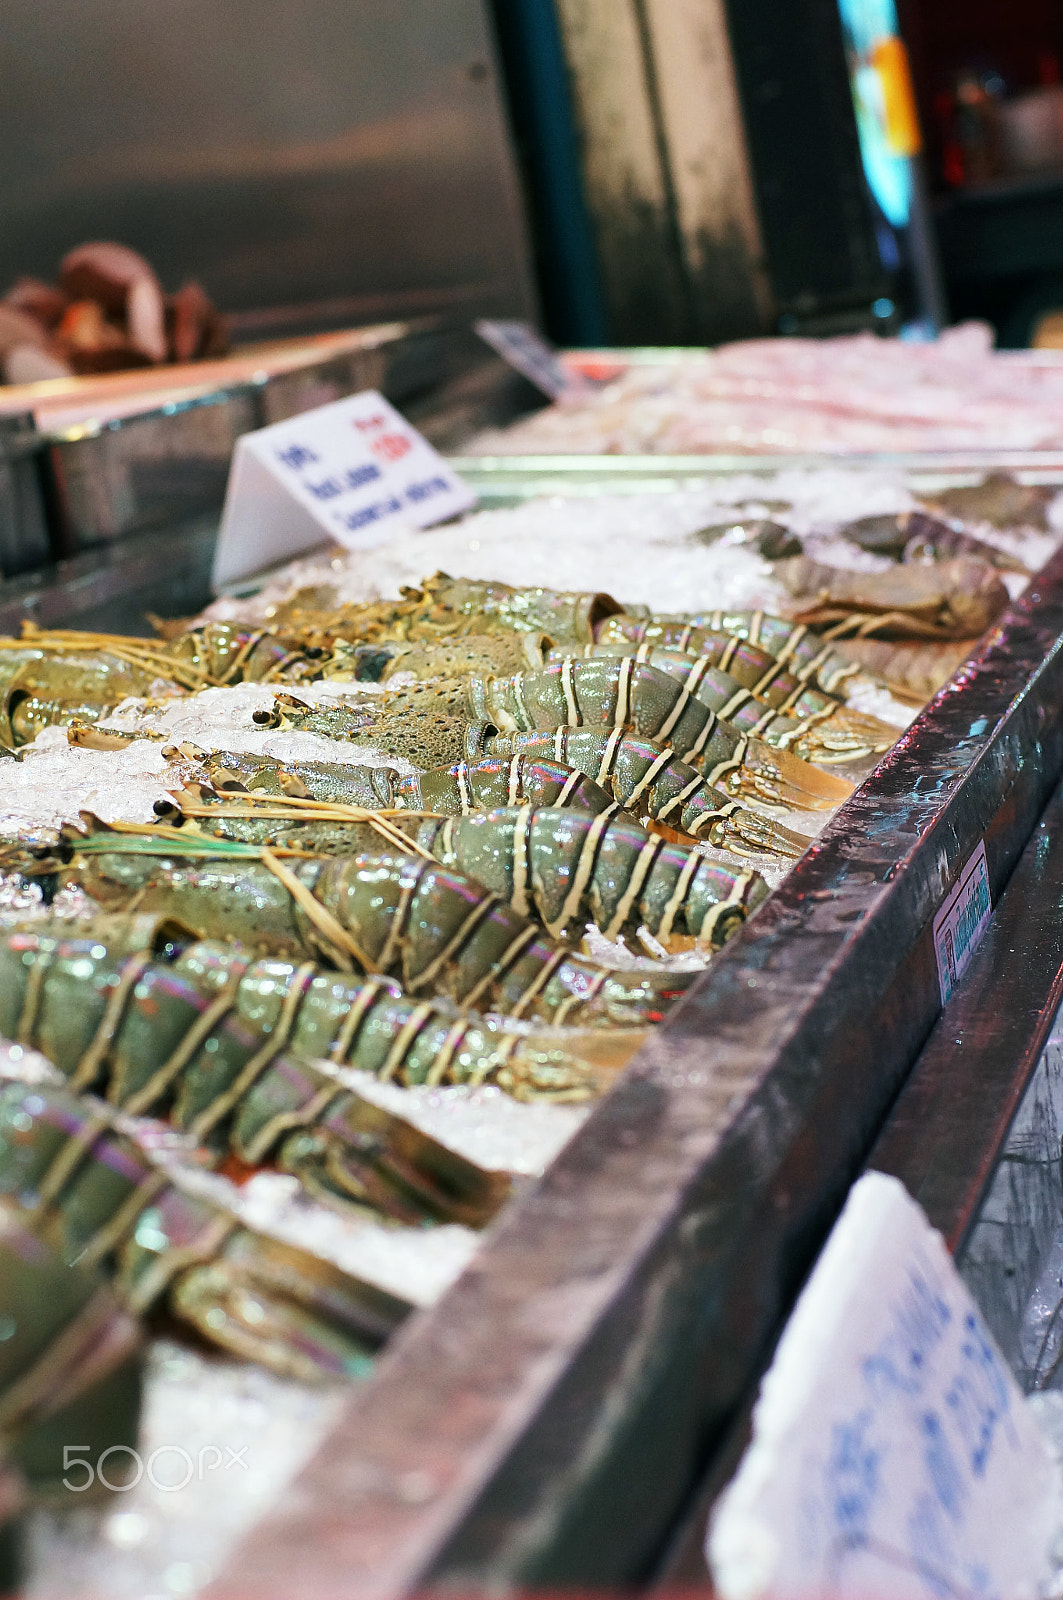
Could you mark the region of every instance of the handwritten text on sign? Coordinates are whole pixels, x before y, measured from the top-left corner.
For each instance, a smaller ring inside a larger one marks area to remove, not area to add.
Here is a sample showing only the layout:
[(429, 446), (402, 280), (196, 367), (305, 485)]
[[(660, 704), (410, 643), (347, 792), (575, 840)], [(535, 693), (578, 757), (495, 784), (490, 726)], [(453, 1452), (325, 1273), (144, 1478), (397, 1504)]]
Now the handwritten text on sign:
[(966, 863), (959, 879), (936, 916), (932, 928), (942, 1004), (947, 1004), (981, 939), (992, 912), (988, 873), (984, 843), (980, 844)]
[(353, 549), (373, 547), (384, 540), (391, 525), (428, 527), (471, 507), (476, 497), (414, 428), (378, 393), (369, 390), (244, 436), (237, 443), (228, 487), (214, 571), (214, 585), (230, 582), (332, 539)]
[(1049, 1552), (1060, 1512), (1058, 1475), (1023, 1397), (940, 1238), (897, 1179), (872, 1171), (857, 1183), (783, 1334), (754, 1411), (752, 1444), (714, 1512), (706, 1550), (717, 1591), (725, 1600), (802, 1600), (830, 1596), (834, 1600), (943, 1600), (943, 1596), (1031, 1598), (1050, 1569)]

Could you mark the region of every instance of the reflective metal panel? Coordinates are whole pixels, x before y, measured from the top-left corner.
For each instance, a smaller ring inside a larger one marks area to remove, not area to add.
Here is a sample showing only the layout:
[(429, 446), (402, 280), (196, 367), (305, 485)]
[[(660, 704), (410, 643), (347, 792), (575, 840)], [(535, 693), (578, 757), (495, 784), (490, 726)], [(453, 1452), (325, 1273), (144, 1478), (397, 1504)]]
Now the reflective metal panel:
[(51, 278), (61, 255), (79, 240), (113, 236), (145, 252), (168, 287), (195, 275), (227, 311), (328, 302), (338, 323), (473, 304), (487, 314), (528, 314), (530, 292), (518, 195), (482, 0), (257, 0), (34, 0), (0, 2), (0, 287), (23, 271)]
[[(456, 398), (478, 371), (499, 366), (469, 330), (444, 326), (426, 318), (420, 326), (399, 323), (352, 338), (349, 348), (315, 357), (312, 350), (299, 366), (264, 361), (260, 370), (198, 396), (174, 400), (142, 412), (45, 432), (42, 453), (56, 554), (65, 555), (151, 528), (169, 528), (195, 516), (221, 510), (234, 446), (242, 434), (365, 389), (378, 389), (415, 421), (445, 428)], [(476, 407), (466, 395), (458, 426), (476, 426)], [(492, 409), (499, 404), (499, 385), (492, 379), (490, 395)]]
[(42, 475), (33, 418), (27, 414), (9, 416), (0, 420), (0, 576), (6, 579), (39, 566), (48, 560), (51, 550), (46, 503), (45, 481)]

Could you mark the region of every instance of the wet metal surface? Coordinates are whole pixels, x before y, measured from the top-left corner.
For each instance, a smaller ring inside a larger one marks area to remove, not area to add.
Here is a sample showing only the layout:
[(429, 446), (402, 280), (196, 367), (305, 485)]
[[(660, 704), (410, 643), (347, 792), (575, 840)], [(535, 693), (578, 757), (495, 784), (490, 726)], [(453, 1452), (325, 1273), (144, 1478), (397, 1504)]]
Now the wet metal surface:
[(871, 1156), (870, 1166), (898, 1175), (944, 1235), (1005, 1354), (1025, 1388), (1039, 1383), (1036, 1356), (1024, 1334), (1030, 1303), (1063, 1220), (1059, 1137), (1063, 1123), (1063, 1063), (1057, 1018), (1063, 995), (1063, 792), (1057, 791), (1049, 802), (960, 987), (933, 1032)]
[(27, 272), (50, 280), (62, 255), (79, 239), (118, 238), (147, 255), (168, 290), (196, 277), (225, 311), (255, 311), (296, 328), (319, 325), (335, 303), (370, 302), (378, 319), (405, 314), (412, 298), (427, 310), (459, 304), (466, 315), (523, 316), (533, 309), (519, 185), (486, 7), (481, 0), (358, 0), (317, 0), (294, 7), (283, 0), (180, 0), (176, 5), (146, 6), (138, 0), (42, 0), (31, 8), (6, 7), (0, 105), (6, 159), (0, 177), (0, 283)]
[(896, 471), (905, 473), (912, 488), (927, 491), (960, 483), (978, 484), (990, 469), (1012, 472), (1026, 482), (1056, 482), (1063, 471), (1063, 451), (994, 451), (990, 460), (983, 451), (852, 454), (825, 458), (821, 455), (706, 454), (693, 456), (581, 455), (455, 456), (451, 464), (476, 490), (483, 506), (506, 505), (535, 493), (578, 494), (667, 492), (677, 487), (689, 487), (693, 480), (735, 475), (758, 477), (796, 470), (822, 469), (826, 462), (832, 472)]
[(6, 579), (38, 566), (50, 559), (51, 547), (46, 505), (46, 496), (33, 419), (28, 413), (0, 418), (0, 575)]
[(1049, 802), (955, 996), (933, 1032), (872, 1154), (870, 1165), (900, 1177), (944, 1235), (950, 1248), (962, 1258), (1012, 1125), (1053, 1026), (1063, 993), (1063, 794), (1057, 791)]
[(474, 1264), (436, 1311), (407, 1325), (368, 1386), (353, 1396), (332, 1436), (211, 1593), (215, 1595), (399, 1595), (424, 1586), (628, 1581), (646, 1574), (689, 1488), (705, 1469), (940, 1009), (931, 920), (982, 839), (996, 901), (1063, 767), (1063, 558), (1056, 559), (831, 824), (770, 902), (701, 978), (540, 1183), (504, 1214)]

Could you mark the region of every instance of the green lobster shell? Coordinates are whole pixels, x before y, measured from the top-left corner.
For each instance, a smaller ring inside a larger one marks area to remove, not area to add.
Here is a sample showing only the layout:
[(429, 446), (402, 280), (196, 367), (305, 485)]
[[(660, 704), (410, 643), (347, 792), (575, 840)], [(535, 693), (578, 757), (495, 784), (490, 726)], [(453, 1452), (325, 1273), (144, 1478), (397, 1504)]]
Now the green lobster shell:
[(439, 641), (467, 636), (510, 631), (544, 634), (553, 641), (591, 642), (597, 624), (622, 608), (609, 595), (556, 591), (540, 587), (516, 587), (498, 582), (452, 577), (439, 571), (416, 587), (404, 588), (400, 598), (347, 606), (331, 611), (321, 608), (321, 596), (312, 595), (309, 609), (298, 594), (278, 609), (276, 621), (284, 630), (323, 645), (342, 640), (363, 643), (411, 641)]
[(253, 631), (232, 623), (211, 622), (190, 630), (165, 643), (165, 654), (173, 664), (193, 668), (209, 685), (222, 686), (243, 682), (297, 682), (310, 681), (322, 675), (324, 651), (320, 646), (302, 644), (297, 639), (278, 636), (267, 630)]
[(860, 671), (808, 627), (761, 612), (716, 612), (693, 619), (616, 615), (605, 620), (596, 631), (596, 642), (646, 644), (681, 651), (696, 658), (707, 657), (713, 665), (735, 677), (743, 686), (755, 690), (758, 698), (771, 698), (770, 703), (781, 704), (809, 684), (834, 700), (848, 692)]
[(0, 640), (0, 742), (12, 749), (32, 742), (43, 728), (52, 725), (69, 725), (75, 721), (95, 722), (128, 695), (145, 695), (152, 689), (180, 693), (178, 684), (167, 681), (164, 673), (104, 650), (49, 650), (28, 641)]
[(781, 749), (768, 747), (750, 732), (741, 732), (701, 700), (685, 684), (632, 658), (579, 660), (569, 657), (537, 674), (473, 680), (468, 689), (468, 710), (476, 722), (493, 724), (502, 734), (583, 726), (601, 732), (616, 728), (655, 740), (700, 772), (710, 784), (722, 786), (732, 795), (747, 793), (778, 803), (822, 807), (838, 803), (850, 793), (852, 786)]
[(754, 871), (733, 872), (693, 850), (647, 833), (638, 823), (603, 811), (594, 816), (585, 812), (521, 806), (428, 822), (419, 829), (418, 840), (448, 866), (456, 867), (506, 899), (522, 915), (536, 914), (553, 938), (580, 938), (589, 919), (610, 938), (643, 925), (662, 940), (676, 932), (697, 938), (707, 947), (718, 948), (768, 895), (767, 883)]
[[(769, 744), (791, 750), (810, 762), (824, 764), (861, 760), (892, 747), (899, 731), (875, 718), (848, 709), (830, 697), (797, 684), (787, 696), (761, 692), (758, 685), (747, 687), (729, 672), (713, 666), (709, 654), (694, 658), (679, 650), (622, 641), (584, 646), (582, 658), (632, 658), (676, 679), (698, 699), (740, 731), (765, 739)], [(546, 664), (564, 661), (564, 650), (549, 651)]]
[(234, 938), (263, 954), (300, 955), (351, 971), (395, 977), (409, 994), (440, 994), (461, 1007), (560, 1024), (639, 1026), (657, 1019), (692, 979), (692, 973), (612, 972), (556, 943), (475, 881), (424, 856), (380, 849), (348, 857), (298, 859), (282, 864), (266, 850), (212, 838), (157, 838), (147, 830), (134, 836), (104, 834), (70, 843), (73, 858), (62, 870), (103, 906), (150, 911), (180, 920), (202, 938)]
[(355, 704), (333, 703), (311, 708), (299, 702), (295, 696), (279, 696), (272, 711), (253, 712), (253, 720), (259, 727), (277, 727), (318, 734), (331, 739), (384, 748), (394, 758), (405, 760), (420, 768), (445, 766), (462, 759), (477, 760), (482, 731), (471, 726), (465, 711), (463, 684), (458, 681), (450, 685), (418, 684), (398, 688)]
[(29, 1229), (29, 1214), (13, 1200), (0, 1200), (0, 1411), (0, 1455), (23, 1473), (35, 1498), (58, 1495), (68, 1468), (68, 1442), (81, 1439), (83, 1453), (96, 1462), (109, 1450), (117, 1456), (108, 1479), (117, 1486), (123, 1464), (130, 1466), (137, 1441), (142, 1383), (140, 1325), (118, 1303), (98, 1271), (64, 1260)]
[(164, 1308), (189, 1323), (211, 1343), (247, 1359), (260, 1361), (283, 1375), (311, 1381), (323, 1376), (356, 1377), (368, 1371), (371, 1354), (411, 1309), (405, 1301), (297, 1247), (251, 1229), (214, 1188), (207, 1192), (192, 1174), (147, 1149), (135, 1136), (132, 1122), (102, 1102), (65, 1089), (9, 1083), (0, 1087), (0, 1195), (17, 1199), (32, 1230), (64, 1259), (106, 1271), (122, 1308), (136, 1317)]
[(675, 617), (654, 617), (649, 619), (632, 615), (627, 624), (617, 622), (609, 631), (623, 632), (624, 636), (686, 650), (690, 649), (699, 632), (731, 635), (748, 642), (788, 668), (797, 681), (815, 685), (828, 694), (847, 693), (858, 679), (865, 677), (859, 666), (846, 659), (843, 646), (840, 650), (826, 635), (791, 620), (758, 610), (718, 610)]
[[(487, 757), (475, 762), (461, 761), (419, 774), (401, 775), (391, 769), (296, 761), (281, 762), (270, 757), (223, 751), (206, 759), (203, 774), (219, 795), (268, 794), (282, 802), (293, 796), (368, 809), (406, 809), (458, 816), (518, 803), (583, 809), (594, 814), (618, 809), (738, 853), (800, 855), (808, 840), (737, 803), (659, 745), (625, 736), (617, 729), (606, 735), (581, 730), (557, 729), (551, 734), (484, 735)], [(174, 816), (180, 809), (161, 801), (155, 808), (160, 816)]]
[(205, 760), (205, 775), (220, 794), (271, 794), (281, 801), (294, 796), (368, 809), (398, 809), (454, 815), (519, 803), (575, 807), (593, 812), (616, 809), (616, 798), (582, 773), (553, 760), (531, 756), (493, 757), (470, 763), (464, 760), (416, 774), (404, 775), (391, 768), (295, 761), (281, 762), (273, 758), (234, 752), (219, 752)]
[(561, 769), (581, 772), (629, 814), (732, 852), (797, 856), (808, 846), (804, 837), (730, 799), (726, 792), (711, 785), (691, 766), (677, 758), (674, 748), (633, 736), (616, 727), (605, 734), (591, 729), (560, 727), (549, 733), (515, 733), (486, 737), (485, 747), (489, 754), (508, 755), (510, 762), (532, 759), (540, 763), (552, 755)]
[(532, 1094), (540, 1086), (565, 1098), (585, 1097), (595, 1086), (589, 1070), (566, 1064), (556, 1046), (499, 1029), (431, 1002), (415, 1002), (381, 979), (356, 984), (305, 963), (259, 960), (227, 945), (194, 943), (177, 955), (172, 943), (159, 955), (102, 942), (98, 926), (81, 931), (58, 928), (12, 933), (0, 940), (0, 1031), (47, 1056), (79, 1091), (98, 1090), (130, 1112), (163, 1114), (198, 1141), (251, 1166), (271, 1159), (338, 1201), (370, 1207), (400, 1221), (451, 1220), (478, 1227), (495, 1214), (507, 1185), (359, 1095), (338, 1068), (347, 1063), (397, 1082), (504, 1082)]

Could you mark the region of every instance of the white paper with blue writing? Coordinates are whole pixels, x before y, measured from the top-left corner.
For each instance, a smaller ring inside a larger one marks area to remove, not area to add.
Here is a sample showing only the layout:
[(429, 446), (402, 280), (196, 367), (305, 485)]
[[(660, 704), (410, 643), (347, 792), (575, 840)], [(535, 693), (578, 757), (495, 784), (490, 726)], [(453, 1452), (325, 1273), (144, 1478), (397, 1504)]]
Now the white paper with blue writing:
[(858, 1181), (784, 1332), (754, 1410), (752, 1442), (712, 1518), (705, 1550), (722, 1600), (811, 1600), (901, 1600), (955, 1596), (1016, 1600), (1035, 1595), (1051, 1571), (1048, 1552), (1061, 1518), (1058, 1473), (1028, 1409), (940, 1237), (897, 1179), (871, 1172)]
[(366, 391), (240, 437), (234, 453), (212, 575), (214, 587), (234, 582), (331, 540), (353, 550), (383, 544), (395, 526), (429, 527), (473, 506), (475, 495), (411, 425), (378, 392)]
[(476, 333), (516, 370), (550, 399), (579, 398), (591, 392), (593, 386), (579, 373), (566, 367), (559, 354), (526, 322), (481, 319), (474, 324)]

